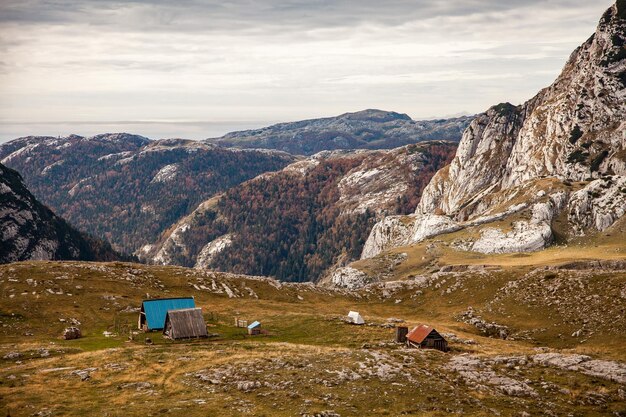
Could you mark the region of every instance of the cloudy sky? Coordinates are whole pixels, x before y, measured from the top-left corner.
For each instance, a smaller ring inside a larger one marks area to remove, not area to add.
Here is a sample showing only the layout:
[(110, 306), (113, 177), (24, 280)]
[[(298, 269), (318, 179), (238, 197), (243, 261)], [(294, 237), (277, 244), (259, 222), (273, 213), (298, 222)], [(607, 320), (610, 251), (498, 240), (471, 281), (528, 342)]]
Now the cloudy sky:
[(523, 102), (555, 78), (573, 49), (591, 36), (601, 15), (614, 0), (283, 0), (138, 0), (130, 1), (88, 0), (0, 0), (0, 140), (31, 134), (63, 135), (73, 133), (87, 135), (101, 132), (128, 131), (154, 137), (185, 137), (197, 139), (218, 135), (230, 130), (260, 126), (267, 123), (333, 115), (372, 107), (406, 113), (415, 118), (440, 117), (462, 113), (477, 113), (500, 101)]

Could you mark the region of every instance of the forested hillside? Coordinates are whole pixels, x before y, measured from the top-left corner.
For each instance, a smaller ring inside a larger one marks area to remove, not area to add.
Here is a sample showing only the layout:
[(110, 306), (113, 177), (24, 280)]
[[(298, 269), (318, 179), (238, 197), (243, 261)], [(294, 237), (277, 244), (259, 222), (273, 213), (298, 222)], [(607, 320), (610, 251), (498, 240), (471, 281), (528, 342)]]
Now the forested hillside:
[(111, 134), (87, 138), (72, 136), (66, 138), (36, 137), (21, 138), (0, 146), (0, 161), (21, 172), (27, 185), (38, 198), (78, 228), (111, 242), (116, 249), (130, 254), (147, 243), (155, 241), (163, 231), (196, 208), (198, 204), (213, 195), (265, 172), (278, 170), (294, 161), (293, 157), (284, 153), (264, 151), (234, 151), (192, 141), (176, 140), (151, 141), (143, 137), (124, 134)]
[(315, 281), (334, 265), (346, 263), (359, 257), (364, 243), (375, 221), (385, 214), (409, 213), (414, 210), (422, 189), (438, 169), (448, 163), (456, 146), (447, 142), (430, 142), (389, 151), (329, 152), (291, 165), (278, 173), (264, 175), (233, 188), (218, 198), (205, 202), (192, 214), (166, 233), (157, 244), (146, 249), (146, 256), (150, 262), (211, 268), (238, 273), (269, 276), (288, 281)]

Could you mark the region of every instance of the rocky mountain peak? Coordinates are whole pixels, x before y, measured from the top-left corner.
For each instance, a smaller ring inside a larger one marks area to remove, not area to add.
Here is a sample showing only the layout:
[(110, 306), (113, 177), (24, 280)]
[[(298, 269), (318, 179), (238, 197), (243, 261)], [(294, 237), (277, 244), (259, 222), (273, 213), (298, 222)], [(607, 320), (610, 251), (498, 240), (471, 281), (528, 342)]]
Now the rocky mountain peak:
[[(464, 133), (452, 163), (438, 172), (425, 189), (413, 218), (400, 222), (390, 218), (375, 227), (366, 246), (365, 257), (370, 257), (390, 247), (420, 241), (430, 237), (517, 216), (512, 231), (489, 229), (476, 242), (464, 243), (463, 247), (485, 252), (525, 251), (542, 249), (553, 241), (552, 222), (562, 211), (568, 213), (568, 230), (578, 236), (588, 230), (606, 230), (626, 212), (626, 192), (622, 190), (626, 177), (626, 22), (623, 16), (626, 5), (620, 0), (604, 14), (595, 33), (571, 54), (561, 73), (554, 83), (520, 106), (504, 103), (496, 105), (474, 119)], [(614, 196), (610, 204), (602, 195)]]
[(519, 186), (528, 181), (545, 176), (554, 176), (565, 180), (578, 181), (610, 174), (626, 175), (626, 161), (623, 154), (626, 146), (626, 54), (624, 50), (624, 39), (626, 35), (626, 22), (620, 16), (618, 3), (606, 12), (595, 34), (572, 54), (558, 79), (532, 99), (520, 106), (514, 106), (509, 103), (499, 104), (475, 119), (464, 133), (455, 159), (450, 167), (434, 178), (418, 210), (424, 214), (435, 210), (462, 218), (481, 214), (490, 207), (476, 207), (477, 198), (486, 193)]

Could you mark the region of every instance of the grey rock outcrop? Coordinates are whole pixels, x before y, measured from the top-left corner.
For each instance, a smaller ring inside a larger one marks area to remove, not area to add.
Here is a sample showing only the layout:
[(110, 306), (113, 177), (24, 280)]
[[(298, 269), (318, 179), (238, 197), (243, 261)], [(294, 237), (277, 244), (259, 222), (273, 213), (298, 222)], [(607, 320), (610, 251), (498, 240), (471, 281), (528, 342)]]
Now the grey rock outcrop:
[[(513, 230), (505, 231), (499, 227), (482, 230), (482, 238), (465, 245), (464, 249), (487, 253), (523, 252), (543, 249), (552, 242), (551, 223), (561, 210), (567, 210), (569, 227), (577, 234), (606, 230), (626, 213), (626, 78), (626, 57), (623, 53), (623, 46), (626, 41), (626, 23), (624, 5), (618, 2), (604, 14), (595, 34), (572, 53), (561, 74), (553, 84), (522, 105), (500, 104), (475, 118), (464, 133), (453, 162), (438, 172), (424, 190), (413, 220), (413, 238), (399, 242), (404, 245), (473, 225), (481, 218), (497, 218), (499, 213), (507, 213), (522, 200), (531, 210), (532, 220), (515, 220)], [(405, 236), (406, 224), (396, 230), (389, 226), (395, 221), (388, 221), (386, 227), (376, 226), (365, 247), (364, 258), (369, 258), (396, 245), (399, 236)], [(568, 184), (591, 179), (583, 189), (551, 194), (548, 202), (542, 195), (528, 195), (528, 189), (534, 187), (549, 187), (549, 183)]]
[(80, 329), (76, 327), (67, 327), (69, 328), (65, 328), (62, 335), (63, 339), (68, 340), (72, 340), (77, 339), (82, 337), (82, 334)]
[(361, 259), (366, 259), (371, 258), (384, 251), (392, 248), (402, 246), (410, 242), (410, 239), (413, 233), (413, 228), (415, 224), (415, 218), (412, 216), (389, 216), (377, 223), (373, 228), (363, 248)]
[(344, 267), (336, 270), (331, 274), (330, 281), (330, 285), (337, 288), (358, 289), (363, 287), (371, 282), (371, 278), (363, 272), (351, 267)]
[(545, 366), (551, 366), (572, 371), (577, 371), (585, 374), (610, 380), (622, 384), (626, 384), (626, 364), (618, 362), (593, 359), (586, 355), (551, 353), (536, 354), (531, 358), (536, 363)]

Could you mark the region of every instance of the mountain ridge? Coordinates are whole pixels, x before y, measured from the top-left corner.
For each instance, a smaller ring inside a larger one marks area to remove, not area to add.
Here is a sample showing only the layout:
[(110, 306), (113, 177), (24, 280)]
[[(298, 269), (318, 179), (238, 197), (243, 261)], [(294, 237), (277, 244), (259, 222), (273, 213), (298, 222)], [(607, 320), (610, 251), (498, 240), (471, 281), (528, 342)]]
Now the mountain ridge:
[(85, 137), (74, 135), (66, 137), (25, 137), (0, 145), (0, 161), (21, 172), (26, 182), (35, 195), (65, 218), (82, 230), (111, 242), (117, 250), (131, 253), (150, 241), (182, 216), (188, 214), (204, 199), (264, 172), (280, 169), (296, 159), (292, 156), (279, 151), (229, 150), (201, 142), (181, 139), (151, 140), (142, 136), (119, 133)]
[(47, 207), (37, 201), (24, 184), (21, 176), (18, 172), (0, 164), (0, 230), (2, 230), (0, 244), (0, 263), (5, 263), (30, 260), (70, 260), (93, 261), (110, 261), (127, 259), (113, 251), (108, 243), (100, 241), (81, 233), (55, 214)]
[(363, 244), (374, 221), (389, 213), (409, 213), (415, 208), (420, 192), (434, 173), (449, 161), (456, 147), (454, 143), (440, 141), (420, 143), (390, 150), (325, 151), (292, 164), (277, 172), (263, 174), (204, 202), (193, 212), (163, 234), (158, 241), (143, 248), (137, 254), (151, 263), (171, 265), (175, 264), (203, 269), (215, 268), (230, 272), (272, 276), (289, 281), (316, 281), (329, 269), (358, 258)]
[(346, 113), (333, 117), (328, 117), (276, 124), (262, 128), (229, 133), (219, 138), (208, 138), (205, 142), (227, 147), (278, 149), (294, 154), (309, 156), (325, 150), (358, 149), (390, 149), (427, 140), (446, 140), (458, 142), (464, 129), (475, 116), (462, 116), (453, 118), (415, 121), (405, 114), (374, 109), (368, 109), (363, 111)]

